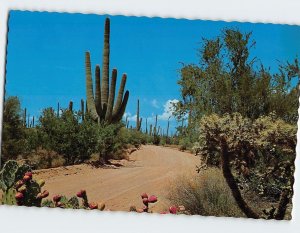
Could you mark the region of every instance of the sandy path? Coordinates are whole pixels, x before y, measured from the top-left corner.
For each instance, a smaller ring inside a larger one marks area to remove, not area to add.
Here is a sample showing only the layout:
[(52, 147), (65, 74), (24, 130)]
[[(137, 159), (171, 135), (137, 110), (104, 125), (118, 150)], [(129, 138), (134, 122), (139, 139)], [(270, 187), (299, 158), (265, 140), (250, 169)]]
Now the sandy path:
[(158, 196), (159, 202), (153, 207), (153, 211), (161, 211), (167, 209), (169, 204), (166, 198), (168, 191), (169, 182), (175, 177), (183, 173), (188, 173), (195, 172), (195, 167), (199, 162), (199, 158), (189, 153), (183, 152), (170, 148), (147, 145), (130, 155), (130, 161), (125, 161), (118, 162), (123, 165), (115, 169), (111, 168), (94, 168), (88, 165), (79, 165), (60, 168), (50, 169), (35, 171), (35, 177), (45, 179), (46, 181), (45, 189), (49, 190), (51, 197), (56, 194), (61, 194), (71, 196), (81, 189), (85, 189), (88, 194), (89, 200), (99, 202), (104, 201), (106, 205), (106, 209), (115, 210), (124, 210), (128, 211), (130, 206), (134, 205), (141, 209), (143, 205), (141, 201), (140, 194), (144, 192)]

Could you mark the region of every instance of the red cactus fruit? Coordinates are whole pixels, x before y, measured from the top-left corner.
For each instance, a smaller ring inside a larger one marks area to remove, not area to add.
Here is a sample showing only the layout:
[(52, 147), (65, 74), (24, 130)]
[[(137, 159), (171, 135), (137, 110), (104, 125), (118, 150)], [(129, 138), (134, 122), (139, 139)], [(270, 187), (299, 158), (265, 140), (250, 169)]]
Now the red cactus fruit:
[(98, 204), (96, 203), (89, 203), (89, 205), (88, 205), (90, 209), (94, 210), (92, 209), (98, 209)]
[(60, 202), (60, 201), (62, 197), (61, 195), (56, 195), (53, 197), (53, 201), (56, 202)]
[(31, 180), (31, 177), (27, 175), (24, 175), (23, 180), (25, 182), (27, 182)]
[(144, 198), (148, 198), (148, 195), (146, 193), (142, 193), (144, 194), (141, 194), (141, 198), (144, 199)]
[(146, 206), (143, 207), (143, 212), (148, 212), (148, 207)]
[(63, 207), (63, 203), (59, 202), (57, 202), (56, 205), (56, 207)]
[(172, 214), (176, 214), (177, 212), (177, 207), (176, 206), (172, 206), (169, 208), (169, 212)]
[(151, 195), (148, 199), (148, 202), (153, 203), (157, 202), (157, 197), (155, 195)]
[(23, 199), (24, 197), (23, 193), (19, 192), (17, 192), (15, 196), (16, 199), (19, 200)]
[(45, 198), (49, 196), (49, 192), (46, 190), (44, 191), (43, 192), (41, 196), (43, 198)]
[(82, 198), (86, 195), (86, 191), (85, 190), (81, 190), (77, 193), (77, 197)]
[(17, 204), (18, 206), (22, 206), (23, 204), (24, 203), (20, 200), (17, 200)]
[(143, 203), (146, 205), (148, 205), (148, 201), (149, 203), (148, 198), (143, 198)]
[(26, 171), (25, 176), (30, 176), (28, 177), (32, 178), (32, 172), (27, 172)]
[(15, 185), (16, 189), (20, 188), (23, 184), (24, 186), (24, 181), (22, 180), (18, 180), (20, 181), (17, 181)]

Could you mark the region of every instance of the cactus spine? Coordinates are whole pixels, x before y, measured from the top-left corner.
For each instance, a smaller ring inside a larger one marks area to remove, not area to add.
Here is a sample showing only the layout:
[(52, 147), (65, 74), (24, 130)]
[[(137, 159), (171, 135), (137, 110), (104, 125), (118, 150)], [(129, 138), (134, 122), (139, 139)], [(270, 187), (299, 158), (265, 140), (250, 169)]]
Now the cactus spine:
[(93, 90), (92, 78), (90, 57), (90, 53), (86, 52), (85, 58), (86, 80), (87, 109), (90, 113), (93, 120), (100, 122), (101, 121), (105, 121), (109, 123), (115, 123), (120, 121), (125, 111), (129, 96), (129, 91), (124, 92), (127, 76), (123, 74), (120, 87), (115, 105), (114, 107), (115, 98), (115, 94), (117, 75), (117, 70), (113, 68), (110, 87), (109, 84), (109, 62), (110, 46), (109, 42), (110, 38), (110, 22), (108, 17), (105, 22), (104, 42), (103, 61), (102, 81), (102, 85), (100, 85), (101, 80), (100, 73), (100, 68), (97, 64), (95, 72), (95, 96)]

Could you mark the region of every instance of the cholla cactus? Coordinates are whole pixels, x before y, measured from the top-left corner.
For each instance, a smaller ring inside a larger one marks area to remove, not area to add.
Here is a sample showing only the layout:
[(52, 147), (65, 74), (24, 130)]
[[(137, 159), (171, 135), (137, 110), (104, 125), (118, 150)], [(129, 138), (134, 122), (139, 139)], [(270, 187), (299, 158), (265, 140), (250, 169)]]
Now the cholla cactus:
[(200, 143), (199, 142), (195, 142), (192, 148), (192, 150), (195, 154), (196, 157), (199, 153), (200, 153), (201, 149)]

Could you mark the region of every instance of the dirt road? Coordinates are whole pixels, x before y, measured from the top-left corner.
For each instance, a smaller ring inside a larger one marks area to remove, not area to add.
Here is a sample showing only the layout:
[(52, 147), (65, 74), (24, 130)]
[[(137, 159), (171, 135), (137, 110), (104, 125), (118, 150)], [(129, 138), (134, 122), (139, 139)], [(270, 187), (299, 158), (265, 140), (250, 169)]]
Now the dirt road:
[(159, 201), (153, 207), (153, 211), (160, 211), (168, 209), (169, 204), (166, 196), (168, 192), (169, 183), (173, 178), (182, 173), (191, 173), (195, 172), (195, 167), (199, 162), (199, 158), (189, 153), (183, 152), (170, 148), (147, 145), (130, 155), (130, 161), (123, 160), (118, 163), (116, 168), (95, 168), (89, 165), (80, 165), (58, 168), (35, 171), (35, 177), (45, 179), (46, 183), (45, 187), (50, 193), (50, 197), (56, 194), (62, 194), (68, 196), (72, 196), (81, 189), (86, 189), (90, 201), (100, 202), (104, 201), (106, 205), (106, 209), (115, 210), (123, 210), (128, 211), (131, 205), (135, 205), (138, 208), (142, 208), (143, 204), (139, 195), (144, 192), (156, 195)]

